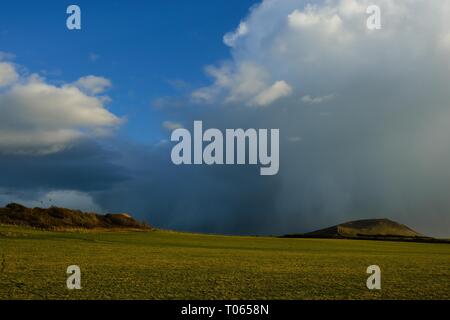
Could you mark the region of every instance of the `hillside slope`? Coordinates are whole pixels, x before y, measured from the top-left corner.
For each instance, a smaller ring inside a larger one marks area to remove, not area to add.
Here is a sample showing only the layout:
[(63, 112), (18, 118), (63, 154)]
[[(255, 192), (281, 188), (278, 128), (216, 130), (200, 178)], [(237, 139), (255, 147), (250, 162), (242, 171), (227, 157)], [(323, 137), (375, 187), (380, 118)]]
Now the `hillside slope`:
[(346, 237), (371, 236), (385, 236), (408, 237), (421, 237), (422, 235), (406, 226), (390, 220), (388, 219), (370, 219), (366, 220), (361, 220), (344, 223), (333, 227), (312, 232), (307, 234), (312, 236), (317, 235), (329, 235), (339, 237), (339, 236)]
[(26, 226), (48, 230), (83, 229), (151, 229), (148, 225), (137, 221), (127, 214), (111, 214), (101, 215), (93, 213), (85, 213), (81, 211), (63, 208), (53, 207), (47, 209), (41, 208), (28, 208), (19, 204), (11, 203), (4, 208), (0, 208), (0, 224)]
[(364, 239), (387, 240), (429, 241), (433, 242), (438, 240), (423, 235), (404, 225), (388, 219), (368, 219), (366, 220), (362, 220), (352, 221), (316, 231), (302, 234), (293, 234), (284, 236), (284, 237), (295, 238), (324, 238), (347, 239)]

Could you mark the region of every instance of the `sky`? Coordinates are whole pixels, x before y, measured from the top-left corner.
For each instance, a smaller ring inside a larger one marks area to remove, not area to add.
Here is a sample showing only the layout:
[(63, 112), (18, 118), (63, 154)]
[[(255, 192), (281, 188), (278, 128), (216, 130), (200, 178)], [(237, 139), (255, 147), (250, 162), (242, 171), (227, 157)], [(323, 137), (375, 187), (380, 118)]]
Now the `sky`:
[(26, 1), (12, 1), (3, 5), (0, 13), (1, 25), (1, 41), (2, 51), (16, 55), (15, 63), (19, 64), (31, 73), (38, 73), (52, 83), (74, 81), (84, 75), (95, 74), (113, 80), (114, 89), (108, 93), (113, 102), (108, 106), (113, 113), (128, 118), (128, 124), (123, 127), (122, 133), (131, 139), (144, 143), (152, 143), (161, 138), (159, 131), (162, 115), (149, 107), (149, 102), (165, 96), (177, 95), (182, 91), (206, 83), (202, 69), (205, 65), (229, 57), (229, 52), (221, 40), (221, 35), (232, 29), (242, 16), (246, 14), (254, 1), (197, 1), (195, 5), (188, 1), (78, 1), (82, 14), (82, 31), (69, 31), (66, 27), (66, 8), (73, 2), (67, 1), (44, 1), (37, 3)]
[[(443, 237), (450, 237), (450, 143), (450, 94), (448, 87), (450, 76), (450, 28), (446, 22), (450, 16), (450, 4), (445, 1), (344, 0), (310, 1), (297, 0), (231, 1), (45, 1), (33, 2), (18, 0), (2, 4), (0, 12), (0, 169), (0, 205), (13, 201), (32, 206), (56, 205), (98, 212), (127, 212), (158, 227), (189, 231), (235, 234), (279, 234), (308, 231), (355, 219), (388, 218), (406, 224), (424, 234)], [(172, 130), (179, 127), (192, 128), (193, 120), (201, 120), (209, 128), (280, 128), (280, 172), (277, 176), (261, 177), (256, 166), (174, 166), (170, 159)], [(75, 3), (81, 8), (82, 30), (68, 30), (66, 8)], [(382, 26), (381, 30), (368, 30), (366, 8), (373, 3), (381, 8)]]

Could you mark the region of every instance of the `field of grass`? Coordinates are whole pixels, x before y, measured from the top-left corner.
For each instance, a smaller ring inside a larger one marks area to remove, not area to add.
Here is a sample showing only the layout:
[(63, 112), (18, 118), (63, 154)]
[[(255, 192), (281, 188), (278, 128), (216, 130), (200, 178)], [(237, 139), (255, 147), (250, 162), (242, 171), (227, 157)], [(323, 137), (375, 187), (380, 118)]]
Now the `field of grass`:
[[(373, 241), (302, 239), (285, 239), (262, 237), (233, 237), (180, 233), (165, 231), (137, 232), (87, 232), (83, 233), (51, 232), (8, 226), (0, 226), (0, 299), (450, 299), (450, 245)], [(372, 264), (380, 265), (382, 272), (382, 291), (369, 291), (366, 287), (366, 268)], [(82, 273), (82, 290), (69, 291), (66, 286), (66, 268), (70, 265), (79, 265)]]

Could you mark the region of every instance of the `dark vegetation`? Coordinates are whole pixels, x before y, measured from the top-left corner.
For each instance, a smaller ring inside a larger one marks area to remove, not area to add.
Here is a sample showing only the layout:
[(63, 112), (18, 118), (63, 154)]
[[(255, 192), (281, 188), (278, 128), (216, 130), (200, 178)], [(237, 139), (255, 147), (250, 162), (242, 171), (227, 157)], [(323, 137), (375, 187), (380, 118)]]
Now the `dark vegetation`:
[(24, 226), (47, 230), (89, 229), (150, 229), (149, 225), (137, 221), (127, 214), (111, 214), (101, 215), (94, 213), (85, 213), (79, 210), (74, 210), (63, 208), (53, 207), (47, 208), (28, 208), (19, 204), (11, 203), (4, 208), (0, 208), (0, 224)]

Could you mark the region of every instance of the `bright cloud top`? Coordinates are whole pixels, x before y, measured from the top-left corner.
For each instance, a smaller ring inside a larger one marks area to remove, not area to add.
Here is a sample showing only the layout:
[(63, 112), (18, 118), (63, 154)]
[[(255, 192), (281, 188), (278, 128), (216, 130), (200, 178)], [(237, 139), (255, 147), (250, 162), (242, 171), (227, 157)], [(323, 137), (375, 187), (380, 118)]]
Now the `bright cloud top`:
[[(206, 73), (214, 79), (213, 84), (194, 91), (192, 95), (195, 101), (207, 103), (233, 103), (249, 106), (268, 106), (278, 102), (283, 103), (280, 99), (294, 95), (314, 97), (323, 97), (335, 92), (340, 83), (362, 75), (366, 78), (379, 77), (381, 72), (391, 75), (397, 70), (405, 71), (413, 65), (424, 66), (431, 52), (444, 64), (448, 71), (450, 66), (447, 57), (450, 52), (450, 29), (446, 20), (450, 15), (450, 3), (441, 1), (438, 5), (422, 0), (399, 1), (387, 0), (330, 0), (323, 3), (312, 4), (306, 1), (292, 0), (265, 0), (259, 5), (252, 8), (249, 15), (241, 22), (235, 31), (228, 33), (224, 36), (224, 43), (231, 47), (232, 60), (219, 66), (207, 66)], [(368, 30), (366, 23), (369, 16), (366, 11), (369, 6), (374, 4), (381, 7), (383, 30)], [(305, 103), (320, 103), (323, 101), (306, 99)], [(423, 23), (423, 21), (433, 21), (433, 23)]]
[(248, 106), (259, 107), (265, 107), (282, 98), (291, 95), (292, 89), (290, 85), (284, 80), (271, 80), (270, 74), (261, 66), (254, 63), (243, 62), (237, 65), (232, 65), (226, 64), (218, 68), (213, 66), (206, 67), (206, 73), (215, 79), (214, 84), (208, 87), (201, 88), (193, 92), (192, 96), (196, 102), (212, 103), (216, 103), (223, 100), (225, 104), (232, 103), (243, 103)]
[(247, 26), (245, 23), (241, 22), (235, 32), (231, 32), (226, 34), (225, 35), (223, 38), (223, 42), (227, 45), (231, 47), (233, 47), (235, 46), (238, 39), (246, 35), (248, 32), (249, 31)]
[(164, 121), (162, 124), (163, 128), (169, 131), (172, 131), (178, 129), (183, 128), (183, 125), (180, 123), (172, 121)]
[(8, 63), (3, 62), (1, 63), (0, 64), (0, 88), (8, 85), (16, 81), (19, 77), (15, 69), (12, 65)]
[[(0, 63), (0, 83), (3, 87), (0, 92), (0, 153), (22, 153), (45, 154), (56, 152), (67, 147), (79, 139), (85, 137), (96, 137), (110, 133), (112, 129), (119, 125), (121, 120), (106, 109), (104, 104), (107, 99), (94, 95), (102, 92), (110, 85), (110, 81), (106, 79), (92, 76), (82, 78), (75, 83), (61, 86), (56, 86), (48, 83), (37, 75), (21, 78), (12, 64), (8, 63)], [(84, 90), (79, 89), (80, 85)]]
[(76, 81), (73, 85), (75, 86), (85, 93), (89, 95), (95, 95), (103, 93), (106, 90), (112, 86), (112, 84), (110, 80), (103, 77), (99, 77), (91, 75), (89, 76), (83, 77)]

